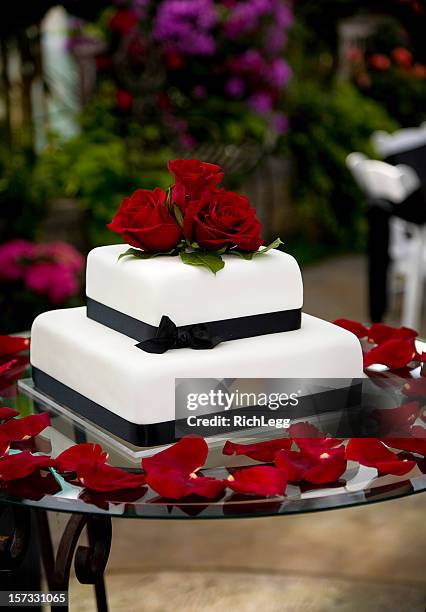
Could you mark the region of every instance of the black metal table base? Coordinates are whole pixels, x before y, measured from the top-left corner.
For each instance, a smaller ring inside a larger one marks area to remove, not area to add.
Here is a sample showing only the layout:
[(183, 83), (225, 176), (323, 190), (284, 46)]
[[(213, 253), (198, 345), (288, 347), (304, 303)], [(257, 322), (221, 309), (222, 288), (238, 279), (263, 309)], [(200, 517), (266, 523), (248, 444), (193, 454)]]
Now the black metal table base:
[[(97, 608), (98, 612), (108, 612), (108, 606), (104, 578), (104, 573), (108, 560), (111, 546), (112, 534), (111, 517), (101, 515), (73, 514), (69, 519), (61, 536), (56, 552), (54, 551), (47, 513), (43, 510), (31, 510), (23, 507), (12, 506), (13, 524), (7, 535), (0, 535), (0, 569), (13, 572), (17, 570), (33, 540), (38, 538), (42, 563), (47, 584), (49, 591), (69, 591), (69, 582), (73, 559), (76, 576), (80, 583), (94, 585)], [(51, 604), (51, 612), (69, 610), (68, 606)], [(87, 534), (87, 545), (79, 545), (79, 539), (85, 529)], [(35, 513), (38, 534), (30, 526)]]

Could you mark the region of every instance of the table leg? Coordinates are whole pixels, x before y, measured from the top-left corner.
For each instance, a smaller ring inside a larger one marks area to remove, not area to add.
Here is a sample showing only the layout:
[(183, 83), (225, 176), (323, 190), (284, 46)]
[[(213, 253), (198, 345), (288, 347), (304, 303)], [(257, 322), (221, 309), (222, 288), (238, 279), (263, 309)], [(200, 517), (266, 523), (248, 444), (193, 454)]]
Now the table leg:
[[(50, 590), (68, 592), (70, 575), (73, 559), (77, 579), (83, 584), (94, 584), (98, 612), (108, 612), (107, 598), (104, 580), (104, 571), (109, 557), (112, 535), (111, 521), (110, 517), (101, 515), (86, 515), (76, 514), (72, 515), (67, 524), (62, 535), (57, 549), (56, 556), (54, 555), (47, 515), (46, 511), (39, 511), (38, 519), (43, 562), (47, 582)], [(78, 545), (78, 540), (86, 527), (88, 542), (88, 546)], [(66, 608), (54, 605), (50, 607), (52, 611), (63, 612)]]

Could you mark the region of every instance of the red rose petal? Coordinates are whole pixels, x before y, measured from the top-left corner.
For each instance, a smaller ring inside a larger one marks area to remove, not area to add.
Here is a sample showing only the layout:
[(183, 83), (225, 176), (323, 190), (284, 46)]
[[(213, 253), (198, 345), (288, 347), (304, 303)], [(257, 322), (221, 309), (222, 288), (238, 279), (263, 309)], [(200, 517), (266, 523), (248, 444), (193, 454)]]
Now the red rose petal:
[(19, 337), (4, 335), (0, 335), (0, 355), (13, 355), (24, 351), (29, 349), (30, 342), (30, 338)]
[(412, 342), (405, 340), (391, 339), (371, 349), (368, 353), (364, 355), (364, 367), (368, 368), (370, 366), (374, 364), (381, 364), (386, 366), (390, 369), (399, 369), (404, 367), (416, 358), (417, 354)]
[(10, 441), (7, 436), (6, 436), (0, 432), (0, 457), (4, 456), (9, 451), (10, 445)]
[(145, 484), (145, 476), (142, 472), (133, 474), (121, 469), (102, 463), (92, 464), (94, 463), (80, 463), (77, 468), (77, 478), (82, 485), (86, 488), (94, 491), (103, 492), (138, 488)]
[(413, 397), (426, 398), (426, 377), (421, 377), (417, 378), (412, 378), (408, 380), (403, 386), (402, 391), (405, 395), (409, 397)]
[(353, 438), (349, 440), (346, 449), (346, 456), (348, 460), (356, 461), (363, 465), (376, 468), (380, 474), (387, 474), (402, 475), (409, 472), (416, 465), (414, 461), (399, 460), (397, 455), (384, 445), (380, 440), (373, 438)]
[(0, 365), (0, 377), (3, 373), (4, 374), (10, 370), (14, 365), (18, 363), (19, 362), (15, 359), (13, 359), (1, 364)]
[(319, 453), (312, 453), (311, 450), (289, 451), (281, 451), (276, 455), (275, 462), (278, 467), (287, 471), (289, 481), (295, 482), (304, 481), (314, 484), (322, 484), (335, 482), (346, 470), (347, 464), (344, 447), (340, 446), (341, 447), (324, 449)]
[(193, 495), (208, 499), (215, 499), (225, 490), (225, 484), (222, 480), (218, 480), (214, 478), (199, 476), (194, 473), (188, 474), (178, 469), (161, 469), (154, 468), (149, 471), (147, 478), (147, 484), (156, 492), (161, 496), (169, 499), (178, 500)]
[(57, 471), (62, 472), (76, 472), (79, 466), (84, 463), (89, 464), (106, 463), (109, 454), (98, 444), (86, 443), (77, 444), (67, 449), (56, 457), (57, 465)]
[(378, 421), (380, 429), (388, 432), (405, 431), (409, 429), (420, 414), (420, 406), (419, 402), (410, 402), (391, 409), (376, 409), (372, 411), (371, 416)]
[(258, 461), (267, 462), (272, 462), (277, 451), (283, 449), (290, 449), (292, 442), (290, 438), (281, 438), (279, 439), (270, 440), (249, 444), (244, 444), (234, 443), (230, 441), (226, 441), (223, 450), (223, 455), (243, 455)]
[(0, 480), (7, 481), (11, 481), (25, 477), (39, 469), (46, 469), (55, 465), (55, 461), (47, 456), (37, 456), (25, 451), (12, 454), (0, 459)]
[(368, 332), (368, 340), (377, 344), (381, 344), (391, 339), (409, 340), (413, 340), (419, 335), (416, 331), (410, 328), (402, 327), (397, 328), (392, 326), (381, 323), (375, 323), (370, 328)]
[(236, 471), (228, 477), (227, 486), (235, 492), (247, 495), (258, 495), (268, 497), (279, 495), (284, 495), (287, 484), (287, 472), (278, 468), (270, 466), (253, 466), (255, 467), (246, 468)]
[(298, 445), (299, 449), (317, 456), (328, 449), (341, 444), (341, 440), (333, 437), (328, 437), (313, 425), (307, 422), (293, 423), (289, 429), (289, 434), (293, 441)]
[(418, 426), (414, 426), (411, 431), (414, 437), (405, 437), (403, 438), (387, 437), (382, 440), (389, 446), (396, 449), (416, 453), (426, 457), (426, 428)]
[(205, 463), (208, 453), (208, 446), (204, 438), (197, 436), (186, 436), (170, 447), (150, 457), (142, 459), (142, 466), (147, 475), (154, 469), (172, 469), (177, 470), (185, 474), (191, 474), (201, 468)]
[(356, 335), (359, 339), (366, 337), (368, 334), (368, 329), (362, 324), (356, 321), (351, 320), (343, 318), (334, 320), (334, 324), (343, 328), (351, 332)]
[(17, 419), (16, 418), (8, 420), (7, 422), (0, 425), (0, 431), (9, 438), (10, 441), (16, 442), (26, 440), (36, 436), (47, 427), (50, 425), (50, 417), (48, 413), (39, 413), (41, 414), (32, 415)]
[(0, 421), (6, 421), (14, 417), (19, 415), (18, 411), (8, 407), (0, 407)]

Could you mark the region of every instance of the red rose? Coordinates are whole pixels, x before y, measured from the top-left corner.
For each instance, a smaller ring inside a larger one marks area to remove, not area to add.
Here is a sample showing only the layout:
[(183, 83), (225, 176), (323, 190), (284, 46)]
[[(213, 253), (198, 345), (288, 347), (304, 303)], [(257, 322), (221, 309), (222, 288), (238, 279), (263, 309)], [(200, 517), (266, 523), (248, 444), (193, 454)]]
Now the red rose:
[(134, 30), (138, 22), (138, 17), (133, 11), (124, 9), (125, 10), (119, 10), (110, 18), (109, 22), (109, 26), (110, 30), (119, 34), (122, 36), (125, 36)]
[(122, 235), (125, 241), (129, 244), (149, 252), (167, 252), (174, 248), (178, 243), (181, 237), (181, 229), (174, 217), (170, 212), (166, 203), (166, 194), (161, 188), (157, 188), (152, 191), (138, 188), (129, 198), (123, 198), (119, 209), (107, 227), (112, 231)]
[(391, 63), (389, 59), (386, 55), (380, 54), (375, 54), (370, 57), (369, 62), (370, 67), (378, 71), (385, 71), (389, 69), (391, 65)]
[(173, 188), (173, 202), (177, 204), (183, 211), (190, 201), (197, 199), (201, 196), (204, 191), (215, 188), (221, 181), (224, 174), (220, 166), (196, 160), (186, 160), (179, 159), (168, 162), (168, 168), (175, 178), (175, 184)]
[(405, 48), (401, 47), (396, 47), (392, 52), (392, 56), (396, 63), (404, 67), (409, 67), (412, 63), (413, 57), (410, 51)]
[(261, 224), (256, 217), (255, 209), (251, 206), (247, 197), (231, 192), (216, 189), (212, 191), (204, 193), (198, 200), (190, 202), (186, 210), (183, 230), (185, 238), (191, 242), (196, 242), (202, 248), (209, 250), (217, 250), (227, 247), (237, 247), (244, 251), (256, 251), (263, 242), (260, 237)]

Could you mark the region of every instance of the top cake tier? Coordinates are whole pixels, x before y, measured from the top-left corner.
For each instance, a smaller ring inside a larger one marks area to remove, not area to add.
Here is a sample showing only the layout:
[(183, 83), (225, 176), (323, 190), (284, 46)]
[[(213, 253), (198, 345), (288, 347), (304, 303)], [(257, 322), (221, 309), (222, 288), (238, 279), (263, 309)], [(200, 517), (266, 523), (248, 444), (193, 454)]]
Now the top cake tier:
[(89, 254), (87, 264), (86, 287), (87, 298), (152, 326), (158, 326), (163, 315), (170, 317), (177, 326), (181, 326), (266, 313), (300, 309), (303, 302), (303, 287), (300, 269), (295, 259), (284, 252), (272, 250), (249, 261), (234, 255), (224, 255), (225, 267), (215, 275), (207, 269), (184, 264), (178, 256), (161, 256), (143, 260), (127, 256), (118, 261), (119, 255), (128, 249), (128, 245), (114, 245), (95, 248)]

